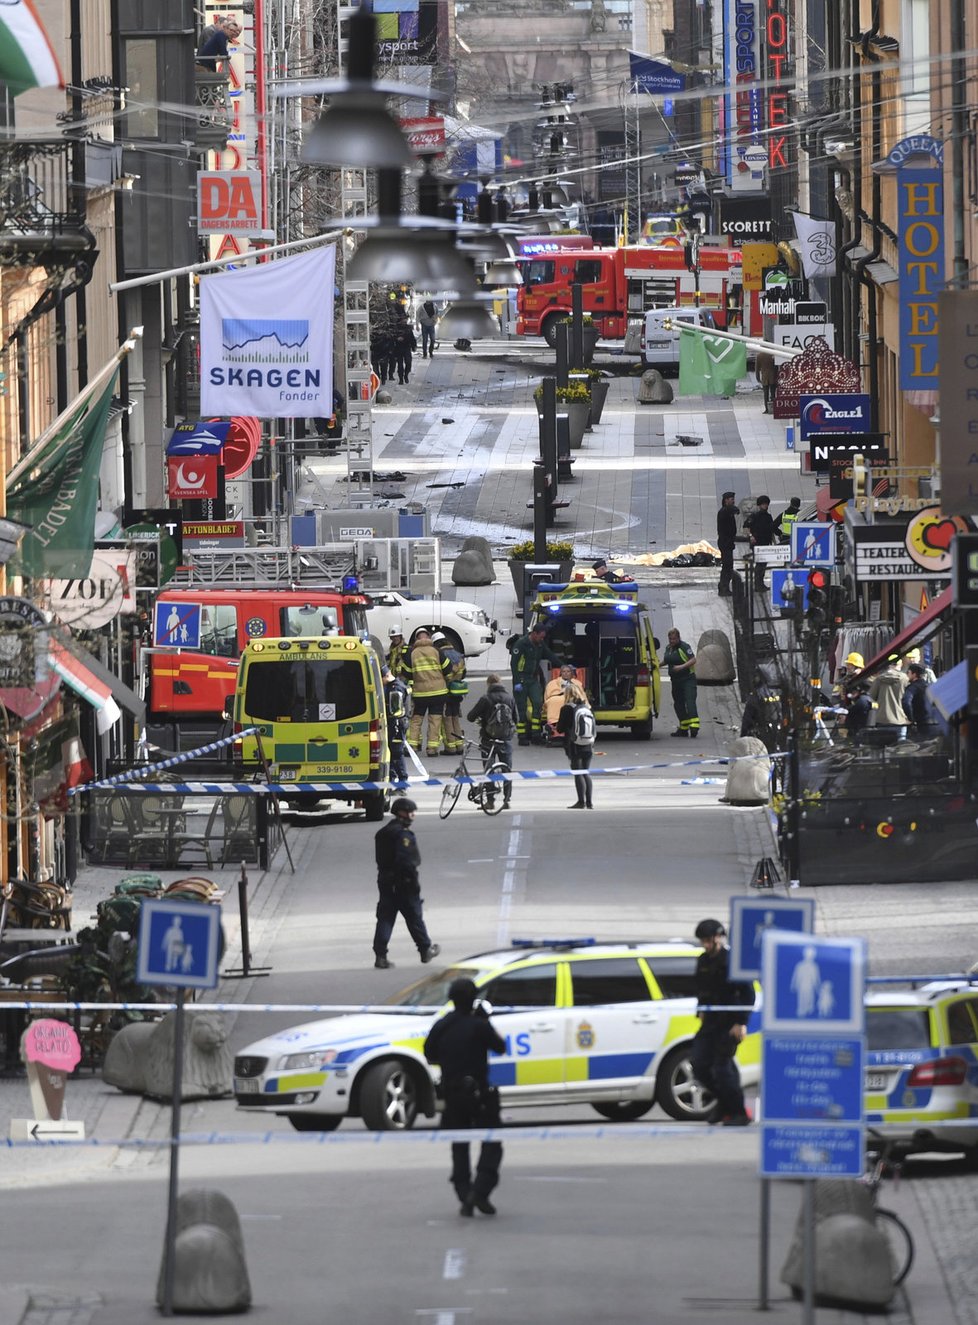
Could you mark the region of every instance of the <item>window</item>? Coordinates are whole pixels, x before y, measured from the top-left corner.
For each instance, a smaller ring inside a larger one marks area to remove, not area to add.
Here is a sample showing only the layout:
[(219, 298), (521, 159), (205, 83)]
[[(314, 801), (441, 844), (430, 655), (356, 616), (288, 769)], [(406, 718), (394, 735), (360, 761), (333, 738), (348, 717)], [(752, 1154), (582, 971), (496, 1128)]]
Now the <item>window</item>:
[(239, 656), (237, 633), (237, 608), (232, 604), (219, 604), (211, 606), (202, 606), (200, 617), (200, 647), (202, 652), (213, 655), (232, 658)]
[(663, 998), (687, 998), (696, 996), (696, 957), (666, 956), (647, 960)]
[(554, 963), (515, 970), (497, 978), (484, 989), (483, 994), (494, 1008), (511, 1007), (553, 1007), (556, 999), (556, 978), (557, 968)]
[(306, 604), (298, 607), (289, 606), (281, 609), (281, 623), (282, 635), (286, 637), (327, 636), (339, 634), (338, 609), (333, 606), (327, 606)]
[(267, 721), (312, 723), (327, 721), (342, 721), (361, 716), (367, 708), (363, 671), (358, 659), (311, 658), (291, 661), (251, 662), (247, 676), (244, 707), (247, 718)]
[(591, 284), (599, 282), (602, 278), (603, 265), (601, 260), (585, 259), (577, 261), (575, 277), (576, 281), (581, 284)]
[(636, 958), (625, 958), (582, 960), (571, 964), (573, 991), (572, 1003), (576, 1006), (586, 1006), (649, 1001), (651, 997), (647, 983)]
[(978, 1041), (978, 1032), (973, 1017), (972, 1006), (976, 1001), (967, 999), (955, 1002), (949, 1005), (947, 1011), (947, 1017), (950, 1043), (956, 1045), (971, 1044)]
[(535, 260), (521, 263), (521, 271), (525, 287), (541, 284), (553, 284), (555, 272), (555, 263), (551, 260)]
[(125, 135), (130, 138), (145, 139), (159, 139), (159, 131), (157, 57), (158, 45), (155, 39), (125, 40), (126, 98)]
[(903, 129), (899, 137), (929, 133), (931, 129), (930, 86), (930, 42), (929, 38), (930, 0), (904, 0), (901, 31), (901, 55)]
[(928, 1011), (921, 1009), (901, 1009), (869, 1008), (867, 1018), (867, 1048), (872, 1051), (931, 1048), (931, 1040)]
[(344, 624), (344, 633), (354, 637), (360, 637), (369, 633), (369, 628), (366, 610), (362, 605), (354, 605), (348, 604), (343, 608)]

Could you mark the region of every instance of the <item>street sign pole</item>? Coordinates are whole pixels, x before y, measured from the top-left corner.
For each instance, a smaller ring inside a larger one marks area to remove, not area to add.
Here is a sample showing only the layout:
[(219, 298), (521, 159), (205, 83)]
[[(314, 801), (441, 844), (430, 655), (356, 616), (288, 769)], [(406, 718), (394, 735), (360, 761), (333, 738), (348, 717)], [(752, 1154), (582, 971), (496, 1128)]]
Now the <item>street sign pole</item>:
[(802, 1238), (803, 1262), (802, 1266), (803, 1286), (803, 1325), (815, 1325), (815, 1266), (816, 1250), (815, 1227), (815, 1178), (804, 1178), (803, 1183), (803, 1229)]
[(174, 1037), (174, 1062), (172, 1088), (170, 1166), (169, 1171), (167, 1218), (164, 1254), (164, 1274), (162, 1315), (170, 1318), (173, 1314), (173, 1298), (175, 1271), (175, 1251), (181, 1109), (185, 991), (182, 987), (177, 990)]

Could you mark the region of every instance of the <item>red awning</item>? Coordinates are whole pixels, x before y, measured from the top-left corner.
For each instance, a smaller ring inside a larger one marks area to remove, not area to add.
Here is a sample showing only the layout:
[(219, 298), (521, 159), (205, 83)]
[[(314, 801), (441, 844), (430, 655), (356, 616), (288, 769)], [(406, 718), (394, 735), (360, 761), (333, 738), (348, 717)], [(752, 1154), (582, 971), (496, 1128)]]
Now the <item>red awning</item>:
[(886, 663), (889, 657), (894, 654), (905, 655), (910, 649), (923, 643), (934, 634), (942, 625), (944, 616), (953, 607), (953, 586), (948, 586), (906, 627), (895, 635), (888, 645), (867, 662), (865, 668), (857, 675), (865, 676), (873, 672)]

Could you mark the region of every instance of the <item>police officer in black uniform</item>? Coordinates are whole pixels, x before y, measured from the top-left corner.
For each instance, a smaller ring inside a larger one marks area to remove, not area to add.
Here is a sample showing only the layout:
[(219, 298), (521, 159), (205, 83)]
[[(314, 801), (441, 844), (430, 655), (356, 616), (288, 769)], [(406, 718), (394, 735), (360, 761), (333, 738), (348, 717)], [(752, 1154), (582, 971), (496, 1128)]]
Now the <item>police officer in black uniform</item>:
[(414, 801), (403, 797), (394, 800), (391, 807), (394, 817), (375, 834), (375, 856), (378, 869), (379, 899), (376, 912), (377, 921), (373, 941), (376, 969), (389, 969), (394, 965), (387, 957), (388, 946), (397, 914), (402, 915), (424, 963), (430, 962), (440, 951), (440, 946), (431, 942), (424, 922), (418, 870), (420, 855), (412, 825), (417, 809)]
[[(429, 1062), (440, 1066), (444, 1105), (442, 1127), (448, 1129), (500, 1126), (498, 1092), (488, 1083), (488, 1052), (504, 1053), (505, 1042), (492, 1025), (484, 1008), (475, 1006), (476, 988), (471, 979), (459, 978), (452, 983), (448, 992), (456, 1008), (435, 1024), (425, 1041), (424, 1052)], [(452, 1171), (450, 1180), (461, 1203), (460, 1215), (472, 1218), (474, 1208), (489, 1216), (497, 1212), (488, 1197), (498, 1184), (502, 1153), (502, 1142), (483, 1141), (474, 1179), (472, 1180), (469, 1142), (452, 1143)]]
[(699, 1007), (734, 1005), (734, 1011), (700, 1011), (701, 1026), (693, 1040), (689, 1060), (696, 1081), (716, 1096), (716, 1102), (708, 1121), (729, 1126), (745, 1126), (752, 1121), (746, 1108), (738, 1069), (733, 1057), (746, 1034), (749, 1011), (754, 1005), (754, 989), (752, 983), (731, 981), (729, 977), (729, 949), (724, 942), (727, 933), (722, 923), (714, 919), (704, 919), (696, 927), (695, 936), (705, 949), (696, 962), (696, 994)]

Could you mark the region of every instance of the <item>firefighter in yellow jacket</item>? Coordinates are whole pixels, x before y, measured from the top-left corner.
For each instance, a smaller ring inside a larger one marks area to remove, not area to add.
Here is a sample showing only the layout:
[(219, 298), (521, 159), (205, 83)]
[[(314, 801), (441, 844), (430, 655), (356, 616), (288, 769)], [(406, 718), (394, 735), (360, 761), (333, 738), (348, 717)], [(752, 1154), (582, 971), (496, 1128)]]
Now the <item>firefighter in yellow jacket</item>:
[(464, 750), (464, 733), (461, 717), (461, 703), (468, 691), (465, 656), (451, 645), (444, 633), (437, 631), (432, 636), (432, 642), (443, 659), (448, 659), (448, 667), (445, 674), (448, 693), (445, 701), (444, 718), (444, 744), (446, 753), (461, 754)]
[(409, 653), (408, 666), (413, 708), (408, 730), (408, 742), (414, 750), (421, 746), (425, 715), (428, 719), (426, 753), (428, 757), (435, 757), (439, 752), (443, 737), (443, 715), (448, 692), (447, 675), (450, 664), (448, 658), (439, 653), (427, 631), (419, 629)]

